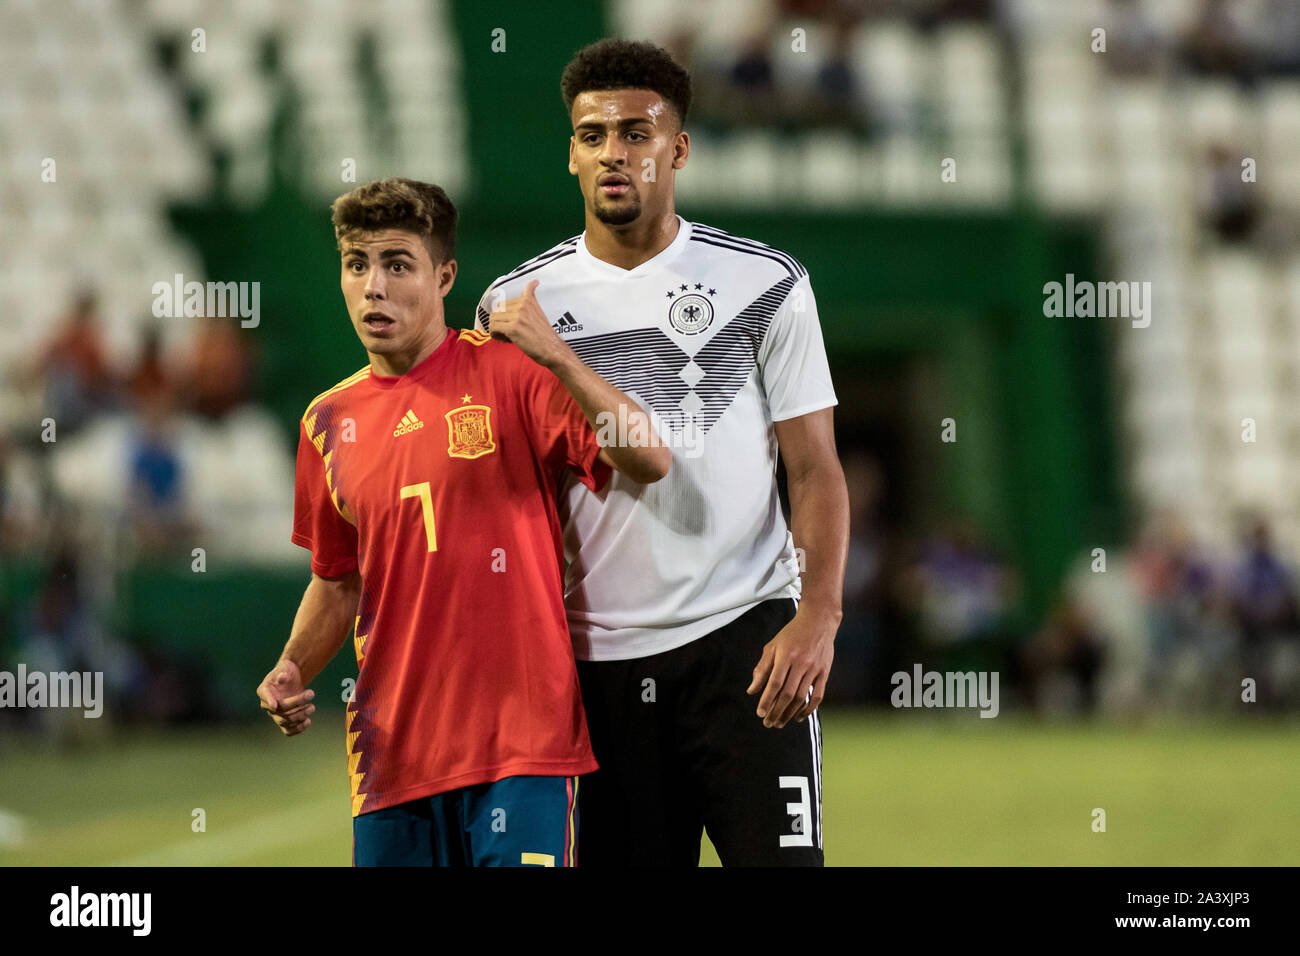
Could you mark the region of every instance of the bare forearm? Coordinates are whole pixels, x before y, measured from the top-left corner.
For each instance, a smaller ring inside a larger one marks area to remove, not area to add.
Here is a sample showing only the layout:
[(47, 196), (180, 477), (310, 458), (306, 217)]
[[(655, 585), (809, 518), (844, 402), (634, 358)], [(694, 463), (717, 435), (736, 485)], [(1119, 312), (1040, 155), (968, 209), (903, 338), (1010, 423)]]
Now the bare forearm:
[(354, 623), (360, 592), (360, 576), (356, 572), (344, 578), (328, 579), (314, 575), (305, 592), (293, 624), (290, 637), (280, 658), (291, 660), (299, 669), (304, 687), (314, 680), (343, 645)]
[(671, 450), (661, 441), (648, 415), (636, 402), (589, 367), (566, 344), (562, 357), (548, 366), (559, 379), (581, 409), (598, 436), (613, 434), (613, 441), (602, 441), (602, 447), (619, 470), (640, 483), (657, 481), (667, 473), (671, 462)]
[(792, 533), (796, 547), (803, 551), (802, 595), (799, 612), (838, 622), (842, 615), (842, 595), (848, 544), (848, 524), (849, 508), (847, 490), (842, 471), (837, 464), (811, 469), (805, 474), (788, 476), (788, 485), (791, 507)]

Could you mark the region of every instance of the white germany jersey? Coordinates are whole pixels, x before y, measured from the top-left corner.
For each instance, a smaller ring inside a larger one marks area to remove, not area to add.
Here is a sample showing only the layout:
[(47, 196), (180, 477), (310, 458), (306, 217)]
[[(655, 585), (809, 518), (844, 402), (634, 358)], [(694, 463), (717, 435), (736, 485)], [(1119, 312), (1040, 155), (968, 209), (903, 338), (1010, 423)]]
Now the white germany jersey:
[(565, 241), (492, 283), (478, 305), (477, 327), (489, 328), (492, 305), (520, 295), (529, 281), (538, 280), (537, 299), (561, 336), (587, 364), (654, 414), (660, 435), (674, 448), (668, 477), (643, 486), (617, 473), (600, 494), (572, 481), (561, 491), (560, 509), (567, 561), (565, 600), (577, 658), (588, 660), (636, 659), (682, 646), (732, 621), (761, 600), (799, 595), (798, 566), (774, 481), (778, 450), (773, 423), (836, 404), (808, 272), (787, 253), (679, 218), (678, 236), (662, 253), (628, 271), (591, 256), (581, 235)]

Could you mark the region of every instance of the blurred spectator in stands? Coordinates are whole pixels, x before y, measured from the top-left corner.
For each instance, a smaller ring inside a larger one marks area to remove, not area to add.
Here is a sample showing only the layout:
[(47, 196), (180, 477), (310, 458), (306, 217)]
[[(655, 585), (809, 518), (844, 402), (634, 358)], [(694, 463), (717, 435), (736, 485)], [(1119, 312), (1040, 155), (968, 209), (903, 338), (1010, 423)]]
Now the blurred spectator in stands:
[(1184, 61), (1193, 73), (1200, 75), (1218, 75), (1232, 78), (1244, 84), (1250, 84), (1254, 77), (1254, 58), (1251, 53), (1248, 37), (1238, 19), (1238, 12), (1224, 0), (1205, 0), (1199, 16), (1183, 39), (1182, 52)]
[(1105, 661), (1105, 639), (1075, 601), (1066, 593), (1058, 598), (1044, 626), (1025, 650), (1023, 671), (1028, 685), (1026, 690), (1035, 708), (1050, 714), (1093, 713), (1097, 702), (1097, 680)]
[[(98, 624), (86, 598), (75, 549), (70, 543), (60, 546), (44, 571), (37, 592), (21, 616), (14, 664), (23, 663), (29, 672), (95, 672), (100, 637)], [(82, 712), (68, 708), (32, 708), (24, 713), (27, 722), (44, 735), (60, 743), (70, 742), (95, 721), (84, 721)]]
[(1144, 529), (1133, 555), (1132, 567), (1138, 590), (1146, 609), (1150, 646), (1151, 678), (1158, 681), (1171, 655), (1180, 648), (1196, 642), (1200, 624), (1213, 599), (1215, 583), (1212, 566), (1195, 545), (1185, 524), (1174, 513), (1165, 511), (1156, 514)]
[(247, 340), (238, 323), (226, 318), (205, 318), (203, 322), (185, 380), (190, 408), (207, 419), (218, 420), (251, 397), (253, 367)]
[(41, 537), (45, 490), (42, 484), (38, 466), (29, 455), (17, 448), (9, 435), (0, 427), (0, 559), (13, 554), (33, 551), (38, 545)]
[(97, 298), (93, 291), (85, 290), (78, 295), (72, 309), (60, 323), (60, 328), (39, 360), (38, 372), (42, 380), (49, 416), (54, 419), (61, 434), (76, 430), (96, 413), (111, 406), (114, 398), (112, 381), (98, 327)]
[(1269, 0), (1258, 21), (1263, 25), (1261, 40), (1263, 48), (1262, 55), (1271, 74), (1293, 76), (1300, 75), (1300, 4), (1293, 0)]
[(943, 658), (934, 665), (942, 670), (1001, 669), (1007, 636), (1006, 618), (1017, 593), (1017, 582), (1011, 569), (982, 539), (969, 520), (953, 520), (927, 541), (916, 564), (907, 573), (906, 593), (920, 616), (922, 642)]
[[(176, 415), (176, 388), (163, 360), (160, 327), (150, 324), (146, 327), (140, 360), (127, 379), (126, 388), (131, 400), (131, 422), (128, 454), (129, 480), (125, 516), (134, 545), (142, 556), (155, 557), (171, 552), (188, 552), (190, 546), (185, 539), (189, 528), (184, 509), (183, 467), (175, 436), (179, 425)], [(196, 401), (203, 394), (196, 388)], [(207, 383), (199, 379), (199, 389)]]
[(1229, 243), (1247, 243), (1255, 234), (1260, 217), (1260, 209), (1255, 184), (1243, 181), (1242, 176), (1241, 156), (1222, 144), (1216, 143), (1207, 148), (1204, 170), (1200, 213), (1205, 223), (1222, 242)]
[(1300, 641), (1300, 619), (1293, 575), (1274, 549), (1269, 525), (1263, 517), (1254, 517), (1246, 522), (1241, 538), (1241, 551), (1233, 573), (1231, 588), (1232, 605), (1235, 617), (1241, 629), (1243, 662), (1247, 676), (1255, 678), (1259, 689), (1259, 703), (1265, 708), (1278, 703), (1280, 676), (1275, 671), (1279, 656), (1291, 656), (1293, 647)]
[(676, 62), (689, 72), (694, 73), (697, 67), (695, 54), (696, 44), (696, 37), (694, 31), (684, 28), (679, 28), (666, 38), (662, 45), (669, 53)]
[(1103, 59), (1104, 65), (1117, 75), (1134, 77), (1154, 75), (1162, 71), (1167, 59), (1164, 40), (1145, 13), (1140, 0), (1110, 0), (1107, 15), (1107, 51)]
[(94, 622), (85, 605), (81, 575), (72, 546), (64, 545), (56, 554), (45, 570), (33, 604), (19, 653), (30, 669), (46, 671), (68, 671), (89, 669), (92, 652)]
[(728, 114), (733, 123), (744, 126), (761, 126), (781, 117), (782, 110), (775, 83), (774, 68), (769, 49), (769, 36), (764, 32), (755, 32), (746, 37), (740, 45), (728, 72), (726, 98)]
[(912, 20), (916, 27), (922, 31), (931, 30), (944, 23), (965, 20), (990, 20), (993, 12), (993, 0), (914, 0), (909, 5), (912, 12)]
[(832, 9), (844, 5), (836, 0), (778, 0), (777, 6), (781, 14), (788, 17), (808, 17), (820, 19), (828, 14)]
[(204, 666), (200, 660), (178, 648), (166, 646), (153, 631), (141, 629), (126, 635), (138, 655), (140, 664), (138, 690), (122, 699), (122, 711), (125, 719), (147, 726), (178, 724), (218, 720), (224, 716), (212, 682), (212, 668)]
[(169, 407), (174, 404), (176, 386), (163, 358), (161, 329), (155, 324), (146, 325), (140, 359), (126, 381), (126, 392), (133, 406), (137, 408), (161, 404)]
[(186, 517), (183, 489), (184, 474), (175, 438), (176, 424), (169, 396), (156, 394), (138, 408), (134, 414), (128, 455), (130, 478), (126, 516), (134, 544), (142, 556), (154, 557), (172, 553), (189, 553), (190, 544), (187, 538), (190, 525)]
[(828, 23), (829, 50), (818, 68), (813, 86), (805, 102), (796, 110), (803, 122), (813, 126), (846, 127), (859, 135), (869, 132), (871, 113), (869, 102), (862, 92), (861, 80), (852, 63), (853, 46), (858, 25), (858, 18), (850, 13), (839, 12)]
[(676, 61), (691, 73), (693, 90), (691, 113), (691, 125), (697, 129), (725, 129), (731, 123), (728, 116), (730, 84), (727, 65), (716, 58), (697, 55), (696, 33), (693, 29), (682, 27), (672, 32), (663, 44)]
[(133, 633), (129, 641), (119, 640), (99, 623), (105, 616), (90, 595), (79, 549), (67, 535), (59, 535), (62, 541), (42, 575), (39, 589), (20, 619), (19, 634), (14, 660), (0, 663), (24, 663), (29, 672), (86, 672), (102, 675), (103, 717), (86, 721), (79, 709), (40, 708), (20, 712), (44, 734), (60, 742), (75, 742), (88, 733), (105, 730), (118, 715), (151, 722), (174, 721), (212, 714), (204, 672), (170, 652), (151, 646), (146, 634)]

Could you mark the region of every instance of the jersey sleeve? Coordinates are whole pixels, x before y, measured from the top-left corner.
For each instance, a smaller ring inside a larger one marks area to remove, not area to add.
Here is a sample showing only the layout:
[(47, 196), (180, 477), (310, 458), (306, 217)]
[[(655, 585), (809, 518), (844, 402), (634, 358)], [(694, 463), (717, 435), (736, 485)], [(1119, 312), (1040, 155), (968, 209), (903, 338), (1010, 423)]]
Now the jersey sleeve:
[(758, 354), (759, 370), (773, 421), (782, 421), (837, 404), (809, 277), (805, 274), (796, 282), (775, 314)]
[(356, 529), (342, 517), (334, 503), (327, 482), (322, 457), (306, 432), (305, 424), (301, 423), (296, 465), (294, 523), (291, 541), (311, 551), (311, 571), (322, 577), (338, 577), (353, 572), (358, 566), (358, 541)]
[(547, 470), (553, 472), (568, 466), (585, 486), (599, 492), (611, 476), (611, 468), (598, 458), (601, 446), (581, 409), (556, 376), (547, 370), (534, 365), (526, 379), (524, 390), (524, 417), (529, 424), (534, 447)]

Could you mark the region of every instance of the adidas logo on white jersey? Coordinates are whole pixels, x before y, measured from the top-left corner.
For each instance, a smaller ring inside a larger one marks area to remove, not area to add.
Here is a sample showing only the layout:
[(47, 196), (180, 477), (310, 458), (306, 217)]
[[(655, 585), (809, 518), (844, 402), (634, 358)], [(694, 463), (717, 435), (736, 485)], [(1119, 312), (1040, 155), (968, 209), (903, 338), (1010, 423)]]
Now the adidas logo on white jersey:
[(568, 333), (582, 331), (584, 326), (573, 317), (570, 312), (566, 311), (557, 322), (552, 324), (552, 328), (558, 333), (562, 335)]

